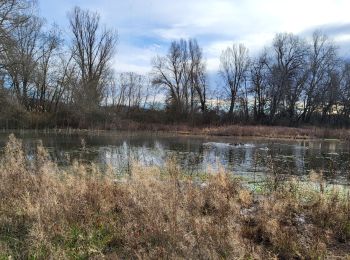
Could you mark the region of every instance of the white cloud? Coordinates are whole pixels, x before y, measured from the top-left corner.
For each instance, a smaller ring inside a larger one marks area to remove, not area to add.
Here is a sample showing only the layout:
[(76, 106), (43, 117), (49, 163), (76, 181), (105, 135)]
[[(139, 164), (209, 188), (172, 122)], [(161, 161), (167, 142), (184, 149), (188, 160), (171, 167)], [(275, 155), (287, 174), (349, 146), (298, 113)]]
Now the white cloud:
[(123, 43), (118, 46), (117, 54), (115, 58), (114, 65), (114, 69), (118, 72), (126, 72), (133, 71), (138, 73), (145, 74), (149, 73), (151, 69), (150, 66), (151, 61), (155, 54), (161, 49), (159, 45), (155, 44), (151, 44), (150, 46), (144, 47), (139, 47), (126, 44)]
[[(111, 27), (116, 27), (120, 34), (120, 42), (115, 67), (119, 70), (135, 70), (144, 72), (150, 70), (150, 61), (157, 52), (161, 54), (167, 50), (169, 42), (174, 39), (196, 37), (202, 46), (205, 53), (209, 71), (215, 71), (218, 67), (218, 61), (221, 51), (234, 42), (243, 42), (250, 50), (253, 55), (271, 40), (276, 32), (287, 32), (300, 33), (329, 24), (350, 24), (350, 17), (348, 13), (350, 9), (350, 0), (344, 0), (211, 0), (178, 0), (174, 1), (154, 0), (126, 0), (122, 1), (100, 0), (73, 0), (51, 1), (38, 0), (48, 21), (54, 18), (57, 22), (66, 20), (66, 14), (75, 4), (101, 13), (102, 21)], [(339, 32), (333, 39), (343, 47), (350, 41), (349, 32)], [(138, 38), (136, 42), (131, 39)], [(153, 44), (159, 44), (158, 48)], [(144, 42), (139, 43), (144, 38)]]

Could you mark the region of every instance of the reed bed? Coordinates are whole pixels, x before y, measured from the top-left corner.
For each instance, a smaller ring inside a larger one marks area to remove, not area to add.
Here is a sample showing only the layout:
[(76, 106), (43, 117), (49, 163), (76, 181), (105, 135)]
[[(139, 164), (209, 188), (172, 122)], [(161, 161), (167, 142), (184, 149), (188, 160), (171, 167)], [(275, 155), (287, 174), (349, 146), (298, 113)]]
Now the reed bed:
[(121, 121), (119, 125), (107, 128), (91, 128), (87, 129), (73, 128), (54, 128), (32, 129), (7, 129), (3, 128), (0, 132), (5, 133), (13, 132), (22, 134), (36, 132), (50, 134), (65, 134), (67, 135), (78, 134), (101, 135), (122, 132), (135, 133), (139, 132), (150, 133), (166, 133), (180, 135), (216, 136), (239, 137), (252, 137), (278, 139), (336, 139), (350, 141), (350, 129), (344, 128), (303, 127), (268, 126), (262, 125), (242, 125), (236, 124), (232, 125), (212, 126), (193, 127), (183, 124), (178, 124), (174, 125), (170, 124), (143, 124), (131, 121)]
[(260, 126), (238, 125), (229, 125), (227, 126), (211, 127), (202, 129), (200, 132), (203, 134), (217, 136), (230, 136), (253, 137), (275, 138), (298, 139), (311, 139), (315, 138), (324, 139), (333, 139), (350, 140), (350, 129), (337, 129), (316, 127), (298, 128), (293, 127), (271, 126)]

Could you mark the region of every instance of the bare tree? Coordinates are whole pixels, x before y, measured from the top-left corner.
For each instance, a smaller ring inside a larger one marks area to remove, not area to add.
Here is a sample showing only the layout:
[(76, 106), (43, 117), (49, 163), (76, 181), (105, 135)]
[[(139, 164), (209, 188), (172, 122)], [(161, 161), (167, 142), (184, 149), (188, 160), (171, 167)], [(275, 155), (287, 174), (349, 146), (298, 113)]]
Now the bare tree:
[(207, 89), (206, 72), (206, 67), (203, 58), (203, 54), (202, 50), (195, 39), (191, 39), (188, 41), (182, 39), (179, 41), (172, 41), (168, 54), (164, 57), (156, 57), (153, 61), (152, 79), (153, 85), (163, 87), (167, 92), (167, 100), (168, 107), (178, 114), (183, 114), (194, 113), (199, 108), (203, 114), (206, 110), (206, 93)]
[(32, 10), (36, 3), (34, 0), (0, 0), (0, 52), (7, 48), (6, 46), (11, 42), (11, 34), (13, 30), (24, 23), (28, 21), (32, 15)]
[(257, 58), (252, 62), (251, 67), (251, 85), (250, 92), (254, 95), (254, 100), (253, 111), (254, 119), (261, 122), (265, 117), (265, 111), (267, 107), (268, 97), (268, 78), (267, 80), (269, 70), (267, 62), (267, 55), (266, 50)]
[(187, 44), (185, 40), (177, 41), (172, 41), (168, 54), (164, 57), (157, 56), (153, 61), (153, 72), (152, 70), (153, 84), (159, 86), (160, 86), (167, 90), (167, 102), (169, 107), (175, 111), (175, 112), (180, 114), (188, 112), (189, 104), (189, 88), (190, 78), (187, 72), (188, 70), (188, 57)]
[(83, 10), (76, 6), (69, 15), (70, 27), (73, 35), (72, 46), (73, 59), (79, 69), (80, 83), (74, 94), (76, 100), (83, 108), (97, 107), (102, 100), (104, 91), (103, 90), (103, 81), (110, 71), (110, 63), (114, 53), (117, 41), (117, 35), (114, 31), (101, 28), (100, 21), (100, 17), (97, 13), (93, 13), (87, 10)]
[(111, 91), (113, 98), (113, 103), (119, 110), (124, 109), (128, 111), (135, 109), (145, 109), (148, 105), (149, 98), (154, 97), (156, 94), (152, 85), (148, 77), (134, 72), (123, 72), (118, 75), (116, 83), (114, 87)]
[(340, 93), (343, 95), (340, 95), (340, 104), (342, 108), (342, 115), (345, 119), (349, 120), (350, 116), (350, 63), (348, 62), (344, 62), (342, 68), (342, 72), (340, 84)]
[(131, 107), (138, 108), (139, 108), (142, 102), (143, 90), (145, 79), (143, 76), (133, 72), (129, 72), (121, 74), (121, 84), (125, 90), (124, 95), (125, 93), (124, 100), (124, 104), (128, 109), (129, 111)]
[(200, 105), (201, 113), (205, 113), (207, 109), (206, 104), (207, 85), (206, 72), (206, 66), (203, 60), (203, 54), (202, 50), (195, 39), (191, 39), (188, 43), (189, 47), (189, 54), (190, 62), (189, 73), (191, 88), (191, 111), (193, 112), (195, 109), (195, 103), (198, 98)]
[(29, 17), (28, 15), (29, 15), (31, 10), (30, 9), (36, 5), (36, 1), (30, 0), (0, 0), (0, 27), (2, 28), (6, 27), (7, 29), (16, 27), (21, 23), (25, 22)]
[(229, 113), (232, 117), (237, 97), (238, 92), (244, 85), (247, 78), (247, 74), (249, 69), (250, 59), (249, 60), (248, 50), (243, 44), (239, 44), (238, 46), (234, 44), (232, 47), (228, 47), (225, 51), (222, 52), (220, 59), (220, 69), (219, 74), (224, 83), (224, 87), (228, 94), (230, 102)]
[(296, 110), (299, 99), (307, 78), (307, 61), (308, 47), (303, 39), (292, 34), (283, 33), (276, 35), (273, 42), (273, 46), (270, 69), (270, 115), (271, 122), (273, 121), (277, 112), (281, 112), (281, 115), (286, 114), (292, 122), (296, 117)]
[(57, 65), (59, 70), (57, 71), (56, 84), (54, 88), (54, 91), (51, 97), (51, 103), (55, 113), (57, 112), (61, 103), (67, 105), (72, 104), (73, 89), (79, 84), (79, 78), (77, 77), (78, 71), (77, 66), (72, 61), (72, 56), (62, 52), (59, 56), (58, 63)]
[(304, 111), (301, 115), (304, 122), (309, 122), (312, 114), (319, 108), (322, 101), (322, 97), (326, 88), (330, 81), (330, 72), (335, 70), (337, 62), (336, 46), (329, 40), (327, 36), (323, 34), (319, 31), (313, 32), (313, 36), (308, 57), (309, 68), (307, 81), (304, 90), (302, 94)]
[(36, 95), (37, 110), (42, 111), (42, 112), (51, 110), (52, 99), (56, 91), (57, 86), (57, 82), (59, 75), (59, 66), (61, 65), (59, 61), (59, 48), (62, 42), (59, 31), (58, 31), (57, 27), (53, 27), (49, 32), (45, 33), (41, 36), (41, 42), (39, 47), (37, 63), (35, 75)]
[(33, 83), (34, 81), (34, 75), (37, 64), (40, 36), (41, 36), (42, 20), (36, 17), (31, 17), (29, 20), (17, 27), (11, 32), (12, 44), (7, 46), (4, 51), (4, 67), (8, 74), (12, 89), (13, 89), (17, 98), (23, 105), (26, 109), (30, 109), (29, 97), (34, 98), (35, 94)]

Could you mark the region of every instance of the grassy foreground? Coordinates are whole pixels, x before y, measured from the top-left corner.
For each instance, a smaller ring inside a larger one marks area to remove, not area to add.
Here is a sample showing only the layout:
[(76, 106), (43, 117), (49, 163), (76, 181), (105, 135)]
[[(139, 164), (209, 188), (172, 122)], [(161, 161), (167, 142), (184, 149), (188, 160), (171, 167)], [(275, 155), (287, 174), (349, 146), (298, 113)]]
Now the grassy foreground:
[(102, 173), (95, 165), (83, 165), (75, 161), (67, 170), (59, 169), (51, 162), (45, 149), (39, 144), (36, 157), (31, 160), (26, 159), (23, 152), (21, 142), (11, 135), (5, 149), (5, 154), (0, 164), (0, 259), (17, 258), (48, 259), (95, 258), (193, 258), (216, 259), (220, 258), (257, 259), (279, 258), (281, 259), (344, 258), (350, 255), (350, 214), (349, 195), (334, 188), (327, 189), (320, 178), (313, 176), (311, 185), (292, 180), (281, 183), (271, 179), (257, 191), (251, 191), (237, 178), (223, 172), (208, 175), (206, 179), (199, 182), (183, 175), (176, 165), (169, 163), (164, 169), (156, 168), (143, 168), (137, 165), (133, 165), (130, 176), (117, 180), (111, 168)]

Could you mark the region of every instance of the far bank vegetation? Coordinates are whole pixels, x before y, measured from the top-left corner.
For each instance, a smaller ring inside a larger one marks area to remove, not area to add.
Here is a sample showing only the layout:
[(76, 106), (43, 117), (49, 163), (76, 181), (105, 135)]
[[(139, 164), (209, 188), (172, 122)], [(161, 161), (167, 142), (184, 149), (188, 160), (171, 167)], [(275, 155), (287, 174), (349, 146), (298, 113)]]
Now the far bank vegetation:
[[(113, 60), (117, 59), (118, 36), (116, 28), (108, 28), (102, 24), (99, 13), (77, 7), (68, 12), (69, 27), (64, 29), (51, 25), (38, 15), (35, 1), (27, 0), (3, 0), (0, 4), (0, 128), (94, 128), (117, 129), (125, 125), (125, 121), (146, 124), (183, 124), (193, 126), (214, 126), (236, 124), (259, 124), (293, 126), (315, 125), (345, 127), (349, 125), (350, 107), (350, 67), (348, 61), (339, 54), (338, 46), (320, 30), (306, 37), (288, 33), (277, 33), (271, 43), (256, 55), (251, 56), (247, 47), (237, 42), (223, 50), (219, 58), (220, 66), (217, 72), (208, 72), (205, 51), (196, 39), (179, 39), (171, 42), (166, 54), (154, 54), (149, 73), (144, 75), (132, 71), (116, 72), (112, 69)], [(62, 37), (65, 33), (70, 37)]]

